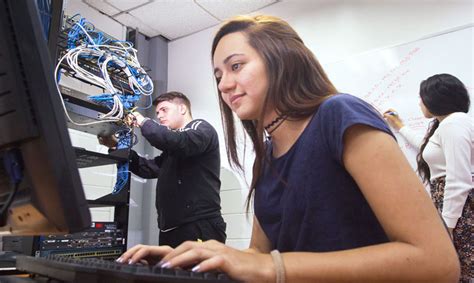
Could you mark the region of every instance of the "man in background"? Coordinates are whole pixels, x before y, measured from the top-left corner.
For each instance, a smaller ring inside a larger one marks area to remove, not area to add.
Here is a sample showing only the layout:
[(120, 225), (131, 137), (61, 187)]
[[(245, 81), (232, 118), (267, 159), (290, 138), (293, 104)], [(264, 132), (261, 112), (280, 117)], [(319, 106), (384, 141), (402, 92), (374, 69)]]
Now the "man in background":
[[(153, 146), (163, 152), (153, 159), (147, 159), (139, 156), (133, 149), (130, 154), (130, 170), (135, 174), (144, 178), (158, 178), (156, 189), (156, 206), (158, 214), (159, 244), (175, 247), (187, 240), (208, 240), (213, 239), (224, 243), (226, 239), (225, 229), (226, 225), (221, 215), (220, 198), (220, 158), (218, 138), (216, 131), (207, 121), (200, 119), (193, 120), (190, 101), (185, 95), (179, 92), (168, 92), (157, 97), (153, 102), (156, 112), (158, 123), (135, 112), (129, 115), (133, 120), (133, 124), (141, 129), (142, 136)], [(99, 142), (112, 148), (116, 145), (116, 140), (99, 136)]]

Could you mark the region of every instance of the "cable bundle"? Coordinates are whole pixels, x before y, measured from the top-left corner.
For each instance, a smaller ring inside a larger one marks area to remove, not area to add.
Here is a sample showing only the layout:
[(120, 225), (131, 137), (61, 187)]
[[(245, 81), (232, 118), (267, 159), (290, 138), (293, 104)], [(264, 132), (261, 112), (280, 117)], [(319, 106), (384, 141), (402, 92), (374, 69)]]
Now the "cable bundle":
[[(122, 162), (117, 164), (117, 177), (115, 185), (113, 189), (112, 194), (118, 194), (124, 188), (128, 181), (129, 171), (129, 162)], [(117, 149), (124, 149), (132, 147), (132, 140), (134, 136), (131, 131), (122, 131), (117, 133), (118, 139)]]
[[(68, 33), (68, 37), (67, 44), (68, 48), (57, 64), (55, 71), (55, 77), (59, 78), (60, 65), (65, 61), (75, 77), (104, 89), (105, 93), (98, 95), (88, 96), (93, 101), (103, 105), (110, 109), (109, 113), (104, 114), (99, 117), (100, 121), (96, 121), (87, 123), (76, 123), (69, 116), (63, 103), (67, 118), (74, 124), (82, 126), (106, 122), (116, 122), (121, 120), (128, 111), (125, 111), (134, 107), (135, 103), (140, 99), (141, 95), (149, 96), (151, 102), (151, 96), (154, 88), (152, 80), (141, 66), (138, 60), (136, 50), (130, 42), (113, 40), (107, 37), (101, 32), (96, 31), (93, 25), (87, 22), (84, 18), (80, 17), (80, 19), (74, 22)], [(114, 83), (110, 75), (111, 70), (115, 70), (114, 73), (118, 70), (122, 71), (124, 81), (128, 83), (129, 90), (115, 88), (122, 82)], [(99, 74), (92, 72), (90, 65), (92, 61), (97, 65), (95, 69), (99, 70)], [(76, 15), (68, 20), (72, 23), (74, 18), (80, 15)], [(56, 84), (59, 91), (59, 79)]]

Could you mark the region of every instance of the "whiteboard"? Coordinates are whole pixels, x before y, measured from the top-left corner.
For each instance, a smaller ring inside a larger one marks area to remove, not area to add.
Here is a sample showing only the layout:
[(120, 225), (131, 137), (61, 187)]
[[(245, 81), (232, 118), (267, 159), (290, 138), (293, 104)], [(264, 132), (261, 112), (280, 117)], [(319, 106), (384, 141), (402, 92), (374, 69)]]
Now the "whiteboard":
[[(448, 73), (457, 77), (466, 85), (471, 97), (471, 105), (473, 104), (473, 54), (474, 24), (466, 26), (408, 43), (361, 54), (339, 62), (327, 64), (324, 68), (339, 92), (352, 94), (361, 98), (369, 103), (382, 113), (389, 108), (393, 108), (398, 111), (405, 124), (421, 134), (425, 134), (430, 120), (424, 118), (419, 106), (419, 86), (422, 80), (439, 73)], [(417, 152), (399, 133), (395, 132), (400, 147), (408, 159), (412, 167), (416, 169), (416, 156)], [(474, 112), (471, 107), (470, 114)]]

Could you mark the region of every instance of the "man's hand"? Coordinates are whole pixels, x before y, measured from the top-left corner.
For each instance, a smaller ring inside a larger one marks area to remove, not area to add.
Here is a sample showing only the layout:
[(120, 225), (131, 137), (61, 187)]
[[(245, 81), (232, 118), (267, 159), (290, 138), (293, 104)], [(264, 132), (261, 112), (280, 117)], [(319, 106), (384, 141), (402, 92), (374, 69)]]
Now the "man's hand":
[(103, 145), (111, 149), (116, 149), (118, 142), (117, 137), (116, 139), (115, 135), (107, 136), (100, 136), (99, 134), (98, 138), (99, 144)]
[(129, 127), (133, 127), (136, 126), (136, 120), (135, 116), (134, 116), (130, 114), (126, 115), (128, 116), (125, 116), (123, 120), (125, 124)]
[(125, 117), (125, 123), (130, 126), (141, 127), (143, 124), (148, 118), (146, 118), (141, 114), (138, 112), (132, 112)]

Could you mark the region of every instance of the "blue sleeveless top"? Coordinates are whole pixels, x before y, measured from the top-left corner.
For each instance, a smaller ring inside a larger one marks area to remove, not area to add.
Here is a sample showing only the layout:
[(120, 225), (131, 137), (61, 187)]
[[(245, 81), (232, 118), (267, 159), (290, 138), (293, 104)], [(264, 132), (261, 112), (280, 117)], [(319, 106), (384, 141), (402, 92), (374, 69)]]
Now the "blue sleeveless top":
[(268, 149), (272, 166), (266, 166), (262, 176), (256, 186), (254, 204), (255, 214), (263, 230), (270, 241), (273, 249), (277, 249), (282, 252), (293, 251), (305, 251), (322, 252), (343, 250), (387, 242), (388, 238), (353, 178), (346, 170), (342, 162), (343, 145), (343, 136), (346, 129), (355, 124), (361, 124), (369, 126), (393, 136), (392, 132), (380, 114), (371, 106), (359, 98), (346, 94), (338, 94), (324, 101), (303, 132), (287, 153), (278, 158), (273, 158), (271, 144)]

